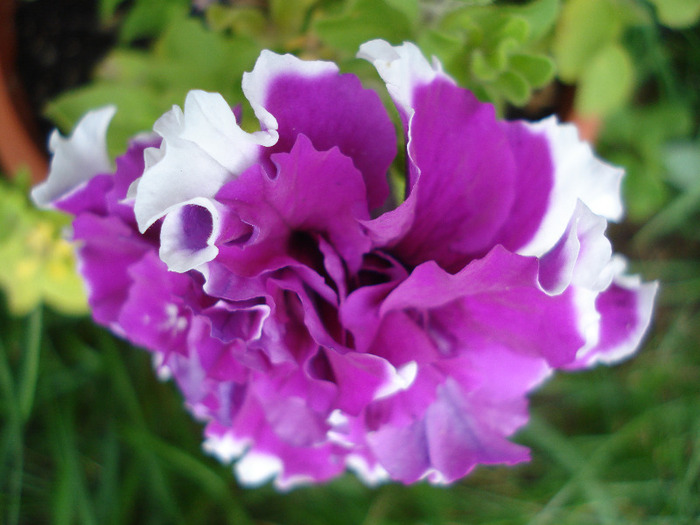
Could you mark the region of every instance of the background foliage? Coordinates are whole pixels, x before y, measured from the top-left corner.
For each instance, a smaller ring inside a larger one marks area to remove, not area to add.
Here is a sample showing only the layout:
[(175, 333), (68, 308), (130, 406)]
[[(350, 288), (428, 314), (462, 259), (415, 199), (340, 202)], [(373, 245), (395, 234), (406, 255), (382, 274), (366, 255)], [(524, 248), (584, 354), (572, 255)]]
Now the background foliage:
[[(0, 522), (73, 524), (245, 523), (354, 524), (451, 523), (639, 523), (688, 524), (700, 522), (700, 228), (700, 142), (699, 0), (533, 0), (525, 3), (471, 0), (279, 0), (189, 5), (187, 0), (100, 0), (98, 4), (102, 24), (117, 34), (117, 44), (96, 69), (92, 83), (59, 95), (44, 109), (60, 128), (68, 130), (86, 110), (110, 102), (120, 106), (109, 140), (112, 154), (122, 152), (127, 137), (150, 128), (154, 120), (194, 88), (220, 91), (232, 104), (243, 100), (239, 80), (263, 48), (338, 61), (344, 71), (357, 72), (368, 86), (381, 86), (369, 67), (353, 58), (359, 43), (374, 38), (417, 41), (424, 51), (438, 56), (449, 73), (505, 115), (539, 117), (555, 110), (564, 116), (595, 124), (600, 155), (626, 167), (627, 223), (611, 228), (615, 246), (634, 261), (633, 270), (663, 283), (654, 327), (638, 356), (621, 366), (556, 377), (532, 397), (532, 421), (515, 439), (532, 448), (533, 462), (513, 468), (482, 468), (451, 488), (394, 485), (366, 488), (349, 475), (329, 484), (280, 495), (270, 488), (240, 489), (228, 468), (203, 454), (200, 447), (201, 427), (183, 410), (181, 397), (172, 384), (157, 381), (147, 353), (124, 344), (79, 315), (82, 297), (55, 275), (72, 275), (71, 260), (58, 237), (64, 219), (31, 210), (22, 182), (0, 185), (0, 250), (4, 263), (0, 284), (5, 291), (0, 320)], [(33, 271), (24, 281), (16, 275)], [(249, 113), (245, 125), (254, 125)]]

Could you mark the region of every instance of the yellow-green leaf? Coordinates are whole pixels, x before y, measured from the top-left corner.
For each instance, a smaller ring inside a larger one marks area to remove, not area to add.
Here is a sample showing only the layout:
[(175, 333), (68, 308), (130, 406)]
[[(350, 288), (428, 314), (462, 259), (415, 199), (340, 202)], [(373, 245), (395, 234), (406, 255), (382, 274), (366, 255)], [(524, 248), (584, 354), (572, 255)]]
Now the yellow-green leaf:
[(665, 25), (675, 28), (686, 28), (695, 24), (700, 18), (700, 0), (650, 0), (652, 4), (656, 7), (658, 19)]
[(611, 44), (599, 51), (583, 71), (579, 83), (576, 101), (576, 108), (581, 114), (589, 115), (606, 116), (626, 103), (632, 91), (634, 84), (634, 70), (631, 59), (625, 49), (620, 44)]
[(621, 24), (618, 14), (611, 0), (569, 0), (564, 6), (557, 25), (553, 47), (554, 56), (560, 77), (563, 81), (572, 83), (576, 81), (593, 58), (605, 47), (616, 41), (621, 31)]

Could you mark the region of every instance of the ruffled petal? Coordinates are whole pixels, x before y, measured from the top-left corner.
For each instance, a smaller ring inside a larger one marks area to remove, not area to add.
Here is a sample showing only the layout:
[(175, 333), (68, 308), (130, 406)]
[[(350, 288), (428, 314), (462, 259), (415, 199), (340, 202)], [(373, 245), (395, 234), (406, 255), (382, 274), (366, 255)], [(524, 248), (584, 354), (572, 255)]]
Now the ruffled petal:
[(234, 182), (225, 186), (217, 196), (217, 200), (224, 205), (244, 223), (251, 225), (254, 231), (246, 243), (233, 245), (221, 245), (222, 257), (234, 272), (243, 275), (255, 275), (265, 270), (283, 266), (297, 259), (314, 267), (314, 261), (305, 259), (313, 256), (313, 234), (317, 232), (326, 235), (351, 269), (358, 270), (363, 256), (371, 247), (359, 221), (369, 217), (363, 180), (351, 161), (336, 148), (320, 153), (304, 135), (300, 135), (290, 153), (279, 153), (271, 157), (276, 167), (276, 177), (272, 177), (260, 167), (254, 167)]
[(237, 125), (238, 116), (219, 95), (195, 92), (155, 124), (156, 135), (136, 140), (118, 161), (115, 175), (102, 172), (100, 143), (103, 137), (110, 111), (87, 117), (68, 141), (56, 136), (52, 181), (36, 190), (38, 200), (57, 199), (54, 205), (76, 215), (73, 229), (95, 319), (123, 337), (150, 350), (160, 378), (173, 377), (193, 415), (207, 423), (205, 448), (227, 462), (238, 458), (235, 469), (241, 483), (252, 486), (273, 478), (278, 489), (330, 479), (350, 467), (369, 484), (388, 479), (409, 483), (423, 479), (436, 484), (452, 483), (480, 464), (512, 464), (528, 459), (528, 450), (508, 440), (528, 420), (527, 396), (557, 368), (576, 369), (616, 361), (634, 353), (649, 323), (657, 286), (626, 276), (605, 235), (607, 220), (620, 217), (619, 171), (597, 160), (572, 129), (550, 119), (536, 124), (497, 122), (493, 109), (453, 83), (436, 61), (429, 63), (414, 45), (365, 44), (359, 54), (375, 64), (398, 108), (406, 132), (407, 198), (398, 207), (375, 218), (369, 213), (387, 197), (385, 175), (395, 148), (394, 130), (377, 96), (332, 65), (264, 52), (243, 87), (261, 123), (261, 132), (248, 134)]
[(116, 107), (108, 106), (101, 109), (88, 112), (77, 124), (70, 138), (63, 138), (58, 131), (54, 130), (49, 141), (49, 149), (53, 155), (50, 170), (46, 181), (37, 186), (32, 190), (31, 195), (35, 203), (41, 207), (51, 207), (53, 203), (64, 198), (83, 184), (98, 174), (111, 172), (111, 164), (107, 153), (106, 138), (107, 128), (116, 111)]
[(194, 198), (212, 198), (226, 182), (236, 177), (260, 158), (262, 148), (272, 145), (278, 139), (275, 130), (264, 133), (248, 134), (238, 126), (234, 112), (221, 95), (199, 91), (192, 91), (187, 95), (184, 112), (176, 106), (157, 121), (153, 128), (163, 139), (160, 153), (149, 153), (146, 171), (130, 191), (130, 195), (135, 197), (134, 210), (141, 232), (147, 230), (156, 220)]
[(637, 350), (650, 324), (658, 286), (658, 282), (642, 283), (640, 277), (624, 275), (625, 263), (620, 257), (613, 260), (614, 279), (611, 285), (596, 297), (595, 306), (600, 318), (596, 344), (590, 344), (579, 351), (576, 362), (567, 368), (577, 369), (588, 367), (598, 363), (611, 364), (629, 357)]
[(336, 147), (351, 159), (365, 181), (369, 208), (373, 209), (382, 205), (389, 194), (386, 173), (396, 153), (396, 140), (394, 128), (378, 96), (374, 91), (364, 89), (355, 75), (339, 75), (336, 64), (319, 61), (303, 61), (291, 55), (279, 55), (263, 50), (251, 73), (246, 73), (243, 78), (243, 89), (261, 123), (262, 128), (276, 127), (279, 132), (279, 140), (269, 153), (290, 152), (300, 134), (305, 135), (319, 152)]
[(168, 271), (154, 249), (144, 254), (139, 261), (127, 267), (128, 276), (131, 282), (127, 289), (128, 295), (119, 312), (118, 323), (123, 329), (131, 342), (157, 352), (167, 355), (173, 352), (186, 352), (186, 345), (192, 310), (186, 304), (190, 282), (188, 278)]
[(539, 287), (537, 260), (512, 254), (497, 246), (483, 259), (474, 261), (457, 274), (449, 274), (433, 263), (425, 263), (414, 270), (410, 277), (395, 289), (383, 302), (380, 312), (384, 314), (396, 310), (415, 312), (415, 321), (426, 332), (442, 355), (452, 356), (471, 348), (505, 347), (517, 352), (544, 358), (553, 366), (560, 366), (573, 360), (577, 351), (586, 343), (580, 322), (582, 314), (577, 293), (570, 289), (552, 297)]
[(96, 321), (109, 327), (120, 335), (124, 335), (126, 329), (117, 323), (122, 306), (126, 300), (133, 281), (128, 269), (138, 262), (148, 251), (155, 251), (155, 247), (137, 236), (133, 230), (116, 217), (100, 217), (89, 214), (84, 214), (77, 217), (73, 223), (74, 240), (79, 241), (80, 245), (77, 254), (80, 271), (84, 278), (93, 317)]
[[(428, 260), (434, 260), (443, 267), (454, 271), (463, 267), (472, 257), (484, 255), (493, 244), (494, 238), (506, 220), (514, 202), (515, 161), (508, 147), (508, 138), (496, 119), (493, 107), (479, 102), (470, 92), (459, 87), (437, 67), (431, 67), (413, 45), (408, 43), (392, 49), (388, 44), (375, 41), (362, 47), (360, 55), (374, 62), (403, 114), (407, 138), (408, 187), (415, 200), (404, 203), (393, 214), (398, 221), (406, 222), (404, 215), (412, 215), (412, 222), (392, 250), (405, 262), (415, 265)], [(388, 224), (393, 229), (402, 230)]]
[(623, 171), (596, 158), (589, 144), (580, 140), (576, 128), (573, 124), (560, 124), (554, 116), (539, 122), (525, 124), (531, 132), (547, 138), (554, 169), (554, 179), (553, 186), (549, 192), (546, 210), (540, 225), (532, 239), (517, 249), (519, 254), (541, 256), (552, 248), (562, 236), (575, 210), (579, 200), (595, 214), (610, 220), (619, 220), (622, 216), (623, 211), (620, 192), (620, 187)]
[(218, 253), (215, 243), (219, 236), (221, 225), (220, 212), (216, 202), (211, 199), (201, 198), (194, 198), (172, 208), (169, 214), (164, 218), (161, 228), (161, 240), (159, 252), (161, 260), (167, 264), (169, 270), (182, 273), (197, 268), (201, 265), (214, 259)]
[(612, 258), (612, 248), (609, 241), (604, 235), (608, 223), (603, 217), (593, 214), (580, 200), (565, 233), (554, 247), (540, 258), (540, 284), (551, 294), (561, 293), (571, 284), (596, 291), (602, 291), (610, 285), (613, 275), (611, 262)]

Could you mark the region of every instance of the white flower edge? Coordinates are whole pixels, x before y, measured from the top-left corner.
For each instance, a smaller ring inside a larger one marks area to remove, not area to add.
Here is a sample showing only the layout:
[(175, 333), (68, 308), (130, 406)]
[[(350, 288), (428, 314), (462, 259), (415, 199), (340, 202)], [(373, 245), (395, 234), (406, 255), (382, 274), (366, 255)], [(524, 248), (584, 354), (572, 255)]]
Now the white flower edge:
[(335, 63), (323, 61), (304, 61), (290, 54), (280, 55), (264, 49), (259, 56), (252, 71), (244, 73), (242, 79), (242, 88), (245, 96), (259, 121), (264, 132), (271, 130), (277, 130), (278, 126), (277, 120), (265, 107), (269, 95), (269, 91), (275, 80), (286, 75), (291, 75), (309, 78), (330, 74), (338, 74), (338, 68)]
[(66, 197), (96, 175), (102, 173), (111, 173), (112, 167), (107, 153), (106, 136), (109, 125), (116, 112), (116, 107), (111, 105), (87, 113), (80, 120), (69, 137), (64, 137), (55, 129), (51, 135), (49, 141), (49, 150), (53, 154), (47, 179), (32, 190), (31, 197), (39, 208), (51, 208), (54, 202)]
[(409, 118), (413, 111), (413, 94), (417, 86), (428, 84), (434, 81), (438, 76), (448, 79), (450, 78), (445, 74), (439, 61), (434, 56), (432, 66), (416, 45), (407, 41), (399, 46), (394, 46), (383, 40), (377, 39), (362, 44), (356, 56), (371, 62), (386, 84), (387, 89), (395, 103), (401, 107)]
[[(197, 268), (201, 265), (214, 259), (218, 253), (218, 249), (214, 244), (219, 237), (221, 224), (221, 215), (217, 203), (211, 199), (201, 198), (195, 198), (175, 206), (167, 211), (161, 229), (161, 242), (159, 250), (159, 257), (168, 267), (170, 271), (181, 273)], [(202, 208), (210, 216), (211, 230), (206, 239), (198, 239), (206, 245), (198, 249), (192, 249), (187, 246), (187, 241), (184, 237), (188, 229), (183, 223), (183, 215), (190, 205)]]
[(635, 325), (631, 327), (628, 334), (613, 346), (601, 350), (595, 346), (601, 341), (596, 340), (580, 349), (577, 354), (576, 361), (570, 368), (575, 369), (589, 368), (599, 364), (609, 365), (617, 363), (630, 357), (638, 350), (651, 324), (655, 301), (659, 286), (658, 281), (642, 282), (641, 277), (637, 275), (626, 275), (627, 263), (625, 258), (619, 255), (614, 255), (611, 262), (611, 270), (613, 274), (612, 284), (628, 292), (636, 294), (636, 303), (635, 307), (636, 321)]
[(145, 167), (144, 174), (131, 185), (127, 198), (134, 198), (134, 210), (140, 231), (145, 232), (151, 225), (171, 211), (196, 198), (212, 199), (222, 186), (239, 175), (258, 160), (261, 147), (273, 146), (278, 137), (275, 130), (263, 133), (249, 134), (239, 127), (232, 109), (220, 94), (195, 90), (188, 93), (183, 110), (176, 105), (154, 124), (154, 131), (164, 139), (159, 149), (151, 148), (144, 151)]
[(607, 163), (596, 157), (590, 145), (579, 138), (578, 131), (574, 124), (560, 122), (553, 116), (537, 122), (525, 124), (532, 133), (544, 135), (549, 146), (554, 172), (554, 179), (546, 212), (534, 237), (517, 252), (522, 255), (541, 256), (551, 249), (563, 235), (569, 222), (574, 214), (579, 200), (592, 212), (608, 220), (617, 221), (623, 217), (623, 207), (621, 199), (621, 184), (624, 170)]

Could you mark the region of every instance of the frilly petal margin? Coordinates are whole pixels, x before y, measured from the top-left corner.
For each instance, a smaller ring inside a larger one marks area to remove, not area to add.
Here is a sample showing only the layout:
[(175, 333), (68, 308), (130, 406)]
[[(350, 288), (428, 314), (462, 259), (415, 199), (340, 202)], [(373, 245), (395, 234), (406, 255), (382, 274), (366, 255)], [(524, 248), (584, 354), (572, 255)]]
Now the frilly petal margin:
[(336, 64), (320, 61), (303, 61), (291, 55), (279, 55), (263, 50), (252, 72), (244, 74), (242, 83), (244, 92), (259, 119), (263, 130), (275, 125), (280, 138), (267, 154), (291, 151), (299, 135), (305, 135), (319, 152), (336, 147), (354, 162), (365, 182), (370, 211), (384, 204), (389, 194), (386, 173), (396, 153), (396, 140), (394, 127), (379, 97), (374, 91), (363, 88), (358, 78), (353, 75), (339, 75)]
[(613, 259), (613, 268), (614, 276), (611, 285), (596, 297), (595, 306), (601, 317), (597, 341), (595, 345), (587, 345), (579, 351), (575, 362), (565, 367), (569, 370), (587, 368), (599, 363), (612, 364), (630, 357), (639, 347), (643, 338), (649, 327), (654, 307), (654, 302), (659, 286), (658, 282), (642, 283), (639, 276), (624, 275), (625, 260), (618, 256)]
[[(376, 243), (392, 246), (405, 259), (415, 264), (431, 259), (453, 272), (475, 257), (482, 257), (496, 243), (523, 255), (543, 256), (558, 242), (575, 212), (579, 199), (595, 214), (610, 220), (617, 220), (623, 215), (619, 188), (623, 171), (597, 159), (589, 145), (579, 139), (575, 126), (559, 123), (555, 116), (536, 123), (498, 121), (491, 105), (478, 102), (470, 92), (456, 85), (435, 59), (431, 65), (412, 43), (394, 47), (378, 39), (362, 45), (358, 57), (366, 59), (376, 67), (403, 118), (407, 147), (408, 181), (406, 202), (367, 225)], [(449, 219), (440, 211), (450, 209)]]
[(573, 215), (579, 200), (595, 214), (610, 220), (618, 220), (622, 218), (623, 210), (621, 199), (621, 182), (624, 171), (596, 158), (590, 145), (580, 140), (575, 124), (560, 124), (554, 116), (538, 122), (525, 124), (532, 133), (545, 137), (549, 146), (554, 172), (554, 184), (549, 193), (545, 214), (534, 237), (526, 245), (516, 248), (519, 254), (541, 256), (551, 249), (561, 237), (567, 224)]
[[(377, 242), (388, 242), (403, 261), (416, 265), (431, 259), (452, 272), (462, 268), (472, 257), (485, 255), (507, 219), (515, 200), (516, 162), (507, 146), (508, 138), (496, 119), (493, 107), (479, 102), (471, 93), (455, 85), (453, 80), (443, 73), (436, 61), (432, 67), (414, 45), (409, 43), (393, 48), (383, 41), (373, 41), (362, 46), (358, 55), (373, 63), (384, 80), (403, 118), (407, 147), (408, 199), (395, 210), (367, 225)], [(376, 231), (396, 230), (397, 239), (381, 238)]]
[(194, 198), (212, 198), (225, 183), (233, 179), (258, 160), (261, 154), (261, 148), (270, 146), (278, 139), (275, 130), (256, 135), (244, 132), (238, 125), (233, 111), (220, 94), (192, 91), (187, 95), (184, 113), (177, 105), (154, 124), (154, 131), (163, 138), (159, 153), (148, 153), (149, 163), (141, 178), (130, 188), (129, 195), (135, 199), (134, 211), (141, 232), (145, 232), (157, 220)]
[(219, 236), (221, 227), (220, 207), (214, 200), (198, 197), (175, 206), (166, 214), (161, 227), (161, 242), (159, 252), (161, 260), (166, 263), (171, 271), (182, 273), (197, 268), (201, 265), (214, 259), (218, 253), (215, 243)]
[(116, 111), (115, 105), (88, 112), (77, 124), (71, 136), (67, 139), (61, 136), (58, 130), (54, 130), (49, 141), (49, 150), (53, 155), (49, 173), (45, 182), (37, 186), (32, 190), (31, 195), (37, 206), (45, 208), (50, 206), (55, 202), (66, 197), (74, 190), (91, 179), (97, 174), (111, 172), (111, 164), (107, 154), (106, 135), (108, 126)]

